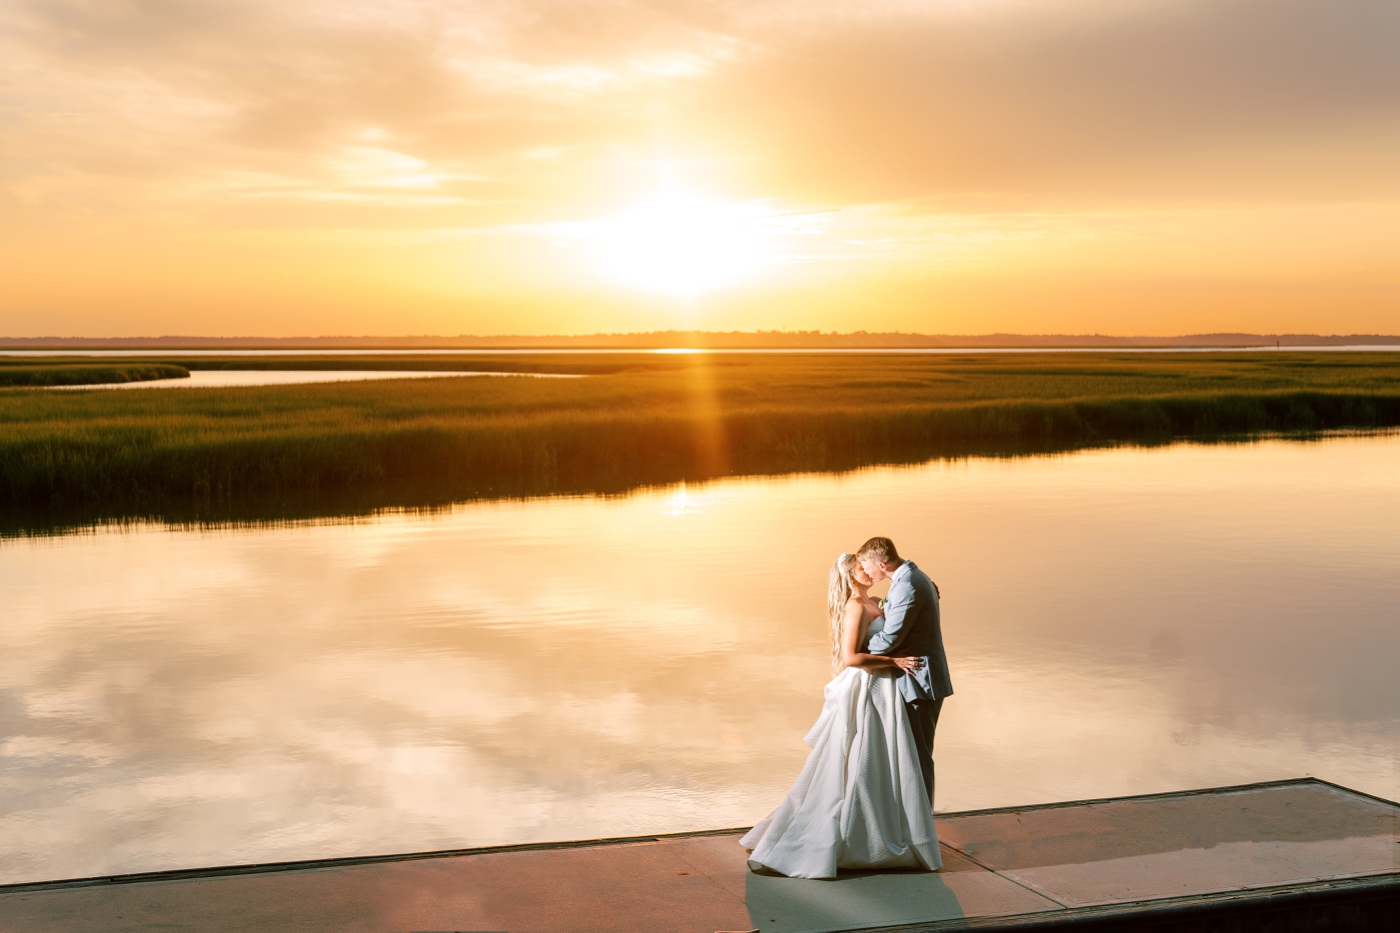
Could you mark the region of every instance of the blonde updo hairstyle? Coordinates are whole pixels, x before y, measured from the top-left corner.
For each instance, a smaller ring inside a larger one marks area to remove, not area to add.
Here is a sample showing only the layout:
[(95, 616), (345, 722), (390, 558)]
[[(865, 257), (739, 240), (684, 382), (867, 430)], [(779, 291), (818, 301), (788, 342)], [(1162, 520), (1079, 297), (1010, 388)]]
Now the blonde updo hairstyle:
[(832, 667), (833, 675), (840, 673), (843, 667), (841, 656), (841, 629), (847, 603), (856, 593), (855, 586), (851, 575), (857, 565), (857, 559), (855, 555), (843, 552), (836, 560), (829, 572), (828, 604), (832, 651)]

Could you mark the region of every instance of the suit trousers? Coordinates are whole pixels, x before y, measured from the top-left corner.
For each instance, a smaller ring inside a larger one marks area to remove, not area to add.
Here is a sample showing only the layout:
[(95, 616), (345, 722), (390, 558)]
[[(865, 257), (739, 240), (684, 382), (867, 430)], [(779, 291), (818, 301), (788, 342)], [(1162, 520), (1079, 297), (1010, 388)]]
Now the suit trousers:
[(932, 807), (934, 798), (935, 778), (933, 755), (934, 737), (944, 698), (906, 701), (906, 708), (913, 733), (923, 781)]

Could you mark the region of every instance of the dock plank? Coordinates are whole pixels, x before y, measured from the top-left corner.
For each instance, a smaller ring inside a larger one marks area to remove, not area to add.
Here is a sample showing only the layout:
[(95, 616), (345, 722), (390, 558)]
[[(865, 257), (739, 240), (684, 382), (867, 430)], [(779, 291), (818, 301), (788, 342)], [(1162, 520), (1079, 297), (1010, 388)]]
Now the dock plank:
[(1320, 782), (1034, 808), (952, 818), (939, 823), (942, 839), (991, 869), (1071, 907), (1130, 902), (1348, 878), (1400, 871), (1400, 846), (1396, 846), (1399, 807)]
[(1231, 788), (939, 815), (946, 867), (940, 872), (851, 872), (826, 882), (749, 873), (735, 831), (633, 839), (217, 869), (0, 887), (0, 933), (233, 933), (606, 933), (629, 931), (812, 933), (864, 930), (1032, 930), (1090, 925), (1097, 929), (1231, 930), (1400, 929), (1400, 805), (1311, 779)]

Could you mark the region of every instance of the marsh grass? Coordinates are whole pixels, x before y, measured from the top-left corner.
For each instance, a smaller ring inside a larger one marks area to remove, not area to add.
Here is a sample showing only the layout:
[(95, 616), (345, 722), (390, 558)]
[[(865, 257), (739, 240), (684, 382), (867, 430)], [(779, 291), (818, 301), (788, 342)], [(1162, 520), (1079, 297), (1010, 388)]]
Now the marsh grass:
[(85, 363), (33, 364), (0, 360), (0, 386), (52, 387), (122, 383), (166, 379), (189, 378), (189, 371), (184, 367), (168, 363), (104, 364)]
[[(20, 531), (64, 524), (142, 517), (176, 521), (214, 521), (352, 513), (390, 506), (431, 506), (472, 498), (625, 491), (639, 486), (728, 475), (840, 470), (948, 456), (1031, 453), (1123, 442), (1153, 444), (1185, 437), (1212, 438), (1400, 425), (1400, 358), (1393, 354), (1131, 354), (938, 356), (887, 354), (738, 355), (582, 361), (594, 375), (580, 380), (438, 379), (187, 390), (67, 393), (12, 389), (0, 391), (0, 530)], [(543, 354), (511, 362), (564, 372), (581, 362)], [(319, 359), (341, 370), (360, 361)], [(458, 357), (455, 362), (479, 371), (480, 362)]]

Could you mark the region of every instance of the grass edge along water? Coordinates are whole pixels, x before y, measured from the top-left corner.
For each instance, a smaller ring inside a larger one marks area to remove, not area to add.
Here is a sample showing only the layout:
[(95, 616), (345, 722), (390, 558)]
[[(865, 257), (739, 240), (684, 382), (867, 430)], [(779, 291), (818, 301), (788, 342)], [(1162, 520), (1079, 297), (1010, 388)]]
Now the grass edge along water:
[(189, 369), (176, 364), (151, 362), (139, 363), (90, 364), (74, 363), (19, 365), (8, 363), (0, 364), (0, 387), (22, 386), (31, 387), (46, 387), (113, 384), (146, 381), (189, 378)]
[(1180, 440), (1400, 426), (1400, 354), (1373, 354), (1336, 361), (1322, 354), (1287, 354), (1274, 358), (1041, 359), (881, 360), (877, 369), (862, 359), (690, 360), (683, 365), (604, 373), (585, 380), (443, 380), (119, 394), (0, 390), (0, 534), (108, 520), (215, 521), (358, 513), (384, 507), (438, 505), (460, 500), (557, 494), (620, 493), (643, 486), (726, 476), (838, 470), (979, 454), (1006, 455), (1058, 451), (1115, 443), (1155, 444)]

